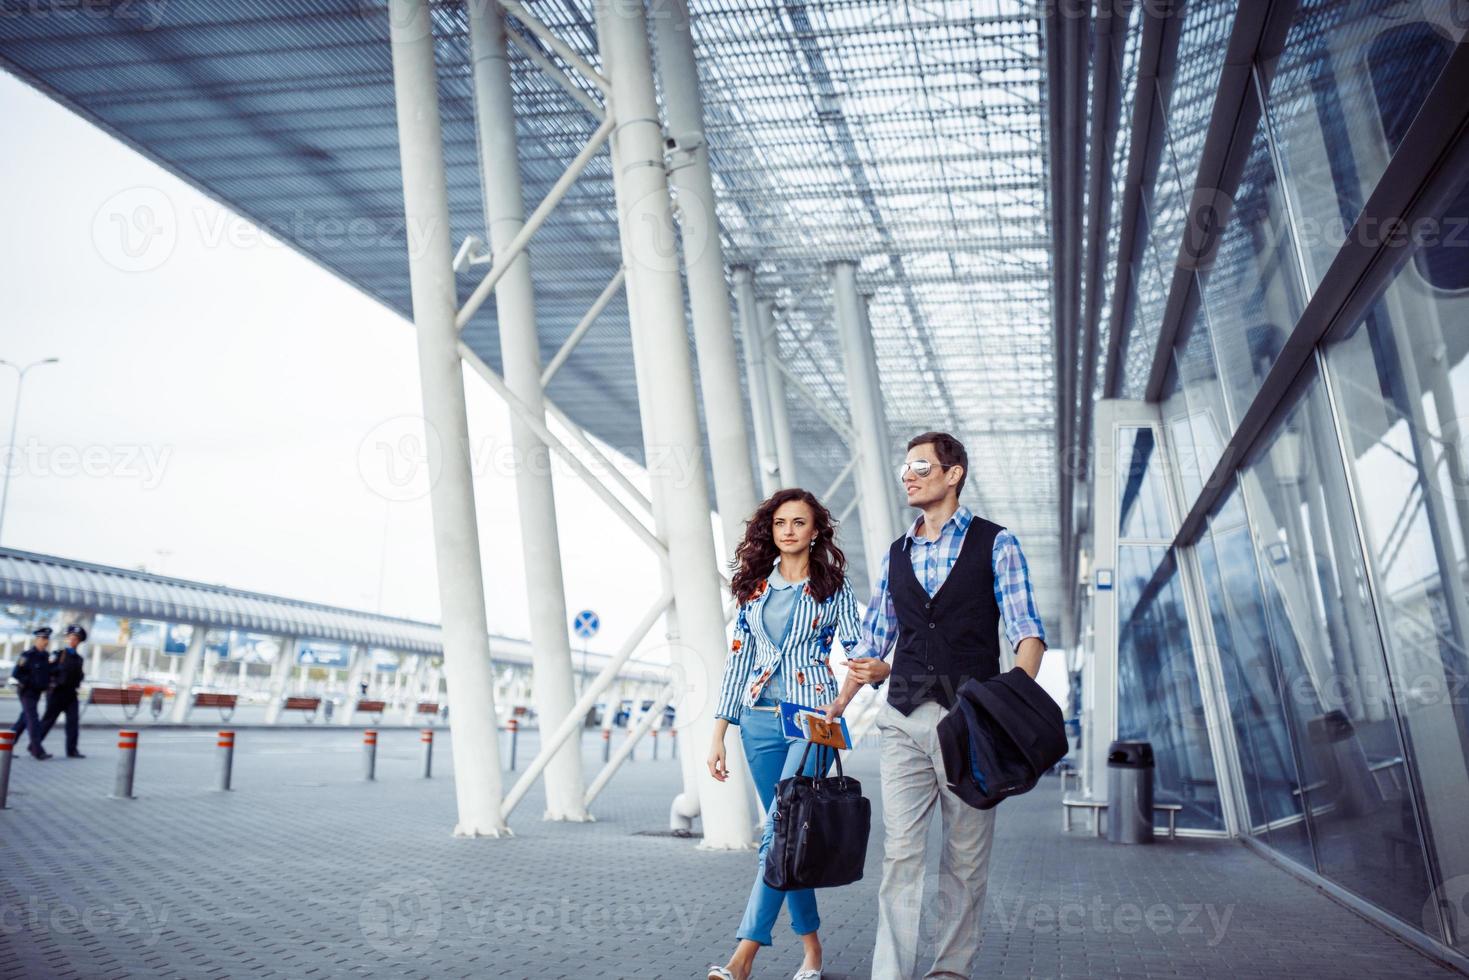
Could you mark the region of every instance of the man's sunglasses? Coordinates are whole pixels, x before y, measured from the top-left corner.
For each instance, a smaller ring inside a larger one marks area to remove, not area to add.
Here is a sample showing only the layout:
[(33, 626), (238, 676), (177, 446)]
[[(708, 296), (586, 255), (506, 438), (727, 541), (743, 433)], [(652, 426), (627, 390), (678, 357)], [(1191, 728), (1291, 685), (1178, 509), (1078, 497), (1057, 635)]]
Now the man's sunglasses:
[(945, 470), (956, 464), (936, 464), (929, 460), (920, 458), (912, 461), (906, 461), (897, 467), (897, 478), (901, 482), (910, 471), (920, 478), (925, 478), (931, 474), (935, 466)]

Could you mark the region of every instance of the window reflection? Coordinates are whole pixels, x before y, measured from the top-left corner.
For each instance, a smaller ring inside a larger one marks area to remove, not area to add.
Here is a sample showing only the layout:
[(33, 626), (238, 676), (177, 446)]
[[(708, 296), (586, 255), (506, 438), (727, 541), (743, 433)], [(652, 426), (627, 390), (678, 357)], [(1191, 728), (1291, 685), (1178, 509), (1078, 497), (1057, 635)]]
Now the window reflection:
[(1172, 550), (1155, 545), (1119, 545), (1117, 577), (1119, 637), (1118, 656), (1118, 739), (1143, 739), (1151, 742), (1155, 759), (1155, 802), (1181, 804), (1178, 826), (1216, 830), (1223, 827), (1222, 810), (1178, 570)]
[(1404, 919), (1418, 925), (1430, 889), (1404, 773), (1404, 754), (1360, 554), (1353, 534), (1340, 529), (1352, 512), (1324, 387), (1311, 371), (1302, 381), (1302, 394), (1264, 448), (1240, 474), (1259, 566), (1272, 644), (1285, 685), (1287, 716), (1299, 754), (1304, 784), (1300, 786), (1320, 873)]
[(1185, 443), (1180, 436), (1179, 445), (1187, 448), (1176, 457), (1187, 490), (1184, 499), (1191, 503), (1213, 471), (1232, 429), (1225, 407), (1223, 393), (1210, 340), (1210, 326), (1206, 312), (1201, 309), (1175, 347), (1174, 358), (1181, 392), (1187, 407), (1189, 435)]
[(1311, 289), (1318, 285), (1383, 172), (1454, 46), (1448, 29), (1426, 20), (1440, 3), (1404, 3), (1399, 0), (1303, 0), (1297, 10), (1267, 96), (1271, 125), (1290, 190)]
[[(1444, 881), (1469, 873), (1469, 840), (1463, 835), (1469, 804), (1469, 603), (1466, 593), (1466, 538), (1469, 534), (1469, 476), (1463, 415), (1469, 398), (1469, 333), (1462, 328), (1469, 311), (1469, 292), (1437, 289), (1420, 262), (1406, 264), (1385, 294), (1346, 338), (1327, 348), (1326, 355), (1355, 483), (1390, 664), (1400, 694), (1398, 702), (1423, 803), (1429, 849)], [(1469, 221), (1469, 209), (1459, 202), (1442, 222)], [(1469, 935), (1458, 935), (1460, 948), (1469, 948)]]
[(1299, 265), (1288, 225), (1283, 197), (1277, 182), (1263, 128), (1257, 132), (1217, 251), (1199, 272), (1216, 359), (1232, 418), (1241, 419), (1277, 358), (1290, 329), (1294, 326), (1304, 308)]
[(1117, 431), (1117, 486), (1119, 506), (1119, 539), (1144, 539), (1165, 540), (1172, 537), (1173, 531), (1163, 479), (1163, 459), (1158, 450), (1153, 429), (1149, 427), (1125, 427)]
[(1293, 744), (1288, 735), (1290, 724), (1282, 691), (1282, 675), (1271, 645), (1255, 550), (1237, 493), (1232, 493), (1210, 517), (1209, 532), (1200, 538), (1195, 548), (1209, 605), (1214, 641), (1228, 699), (1230, 719), (1235, 731), (1252, 834), (1267, 839), (1271, 846), (1309, 868), (1315, 868), (1300, 789), (1308, 780), (1301, 778)]

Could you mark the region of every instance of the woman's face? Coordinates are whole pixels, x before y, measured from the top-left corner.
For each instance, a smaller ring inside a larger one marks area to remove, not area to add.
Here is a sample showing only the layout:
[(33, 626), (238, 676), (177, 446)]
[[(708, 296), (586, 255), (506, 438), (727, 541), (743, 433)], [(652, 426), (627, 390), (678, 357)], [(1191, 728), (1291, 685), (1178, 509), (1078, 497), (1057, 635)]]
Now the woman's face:
[(777, 508), (772, 519), (773, 542), (782, 554), (795, 555), (808, 552), (816, 533), (814, 514), (809, 504), (800, 500), (792, 500), (784, 503)]

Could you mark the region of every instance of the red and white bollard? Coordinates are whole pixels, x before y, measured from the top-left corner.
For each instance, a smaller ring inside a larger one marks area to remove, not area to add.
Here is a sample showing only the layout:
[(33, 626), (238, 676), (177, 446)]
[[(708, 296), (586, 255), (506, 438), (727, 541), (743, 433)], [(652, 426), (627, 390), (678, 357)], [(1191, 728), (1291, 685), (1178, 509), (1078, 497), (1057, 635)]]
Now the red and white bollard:
[(118, 744), (119, 754), (114, 789), (110, 797), (118, 799), (134, 799), (133, 789), (138, 743), (138, 731), (120, 730)]
[(677, 728), (670, 728), (670, 735), (671, 742), (670, 747), (670, 758), (677, 758)]
[(8, 788), (16, 734), (10, 731), (0, 731), (0, 809), (7, 809)]
[(364, 752), (365, 766), (364, 779), (368, 781), (375, 781), (375, 766), (378, 731), (369, 729), (364, 731)]
[(235, 731), (219, 731), (217, 743), (219, 764), (219, 782), (218, 789), (222, 791), (229, 791), (232, 787), (232, 768), (235, 740)]
[(518, 733), (518, 723), (516, 718), (512, 717), (506, 722), (510, 735), (509, 769), (514, 772), (516, 768)]
[(423, 748), (423, 779), (431, 778), (434, 731), (426, 728), (421, 730), (420, 738)]
[(611, 734), (610, 729), (604, 728), (602, 731), (602, 737), (604, 744), (604, 763), (610, 760), (610, 740)]
[(650, 733), (652, 737), (652, 759), (657, 762), (658, 756), (658, 739), (659, 731), (656, 727), (652, 729)]

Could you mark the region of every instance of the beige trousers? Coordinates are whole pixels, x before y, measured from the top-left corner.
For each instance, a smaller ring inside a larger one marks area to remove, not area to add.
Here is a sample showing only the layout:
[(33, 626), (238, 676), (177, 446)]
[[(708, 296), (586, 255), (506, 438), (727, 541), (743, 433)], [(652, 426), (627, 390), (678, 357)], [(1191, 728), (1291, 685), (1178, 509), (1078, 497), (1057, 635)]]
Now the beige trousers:
[[(885, 848), (873, 973), (874, 980), (908, 980), (916, 976), (920, 928), (934, 941), (935, 961), (924, 977), (972, 977), (978, 960), (995, 811), (971, 808), (948, 789), (936, 727), (947, 711), (932, 701), (923, 703), (908, 717), (884, 702), (874, 723), (882, 736), (880, 762)], [(942, 848), (937, 894), (929, 897), (927, 923), (922, 922), (927, 835), (936, 808), (942, 810)]]

